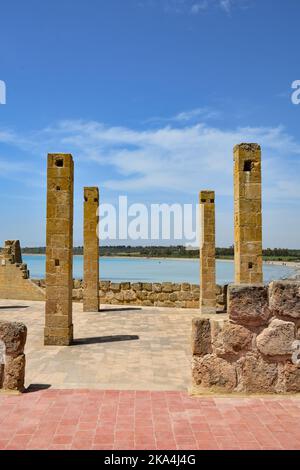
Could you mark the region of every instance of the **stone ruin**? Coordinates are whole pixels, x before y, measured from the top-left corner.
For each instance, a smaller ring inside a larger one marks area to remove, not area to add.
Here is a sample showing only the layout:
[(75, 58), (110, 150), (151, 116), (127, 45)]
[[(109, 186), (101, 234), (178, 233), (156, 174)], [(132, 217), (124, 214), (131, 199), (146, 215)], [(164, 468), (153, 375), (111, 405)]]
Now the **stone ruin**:
[(5, 299), (28, 300), (45, 300), (45, 292), (38, 286), (30, 280), (30, 274), (27, 268), (27, 265), (22, 262), (21, 248), (19, 240), (6, 240), (4, 248), (0, 254), (0, 298)]
[(11, 391), (17, 391), (21, 392), (24, 391), (25, 367), (25, 356), (24, 351), (27, 335), (27, 329), (24, 324), (16, 322), (6, 322), (0, 321), (0, 390)]
[(192, 330), (192, 350), (193, 354), (192, 365), (193, 391), (197, 393), (209, 390), (216, 392), (275, 393), (295, 393), (300, 391), (300, 282), (284, 281), (276, 281), (267, 286), (261, 284), (255, 285), (230, 285), (228, 289), (228, 315), (223, 315), (211, 317), (205, 316), (193, 319)]

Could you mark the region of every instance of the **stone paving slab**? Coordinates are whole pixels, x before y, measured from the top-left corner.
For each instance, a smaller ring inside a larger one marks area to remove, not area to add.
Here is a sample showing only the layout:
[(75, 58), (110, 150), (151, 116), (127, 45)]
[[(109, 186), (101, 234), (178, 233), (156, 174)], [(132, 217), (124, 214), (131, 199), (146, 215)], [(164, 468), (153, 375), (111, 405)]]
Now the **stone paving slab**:
[(73, 317), (75, 345), (67, 346), (43, 346), (44, 311), (45, 307), (44, 302), (0, 300), (0, 320), (22, 321), (28, 328), (28, 337), (25, 351), (27, 360), (26, 371), (26, 386), (33, 384), (50, 385), (55, 388), (90, 388), (125, 390), (187, 390), (190, 385), (190, 364), (191, 354), (190, 343), (192, 318), (200, 312), (196, 310), (186, 310), (174, 309), (102, 306), (102, 312), (82, 312), (82, 304), (73, 303)]
[(144, 391), (60, 390), (49, 389), (16, 396), (8, 395), (0, 395), (0, 449), (37, 449), (62, 450), (75, 449), (112, 450), (119, 449), (220, 450), (224, 449), (241, 450), (251, 449), (256, 450), (300, 450), (300, 399), (295, 397), (269, 398), (220, 398), (206, 397), (194, 398), (183, 392)]

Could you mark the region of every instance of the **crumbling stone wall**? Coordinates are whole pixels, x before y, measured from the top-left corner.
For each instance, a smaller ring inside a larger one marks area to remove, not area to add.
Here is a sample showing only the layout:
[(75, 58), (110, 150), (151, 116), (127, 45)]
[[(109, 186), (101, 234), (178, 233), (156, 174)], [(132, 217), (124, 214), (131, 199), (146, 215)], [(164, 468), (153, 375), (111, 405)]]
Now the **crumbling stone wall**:
[[(149, 306), (187, 308), (199, 308), (199, 303), (200, 289), (198, 284), (180, 283), (182, 284), (169, 282), (161, 283), (150, 283), (138, 282), (134, 283), (128, 282), (116, 283), (109, 281), (100, 281), (99, 286), (99, 292), (102, 304), (121, 305), (136, 305)], [(222, 312), (226, 310), (226, 302), (227, 286), (216, 286), (216, 299), (218, 312)], [(73, 280), (73, 301), (81, 302), (83, 298), (83, 280)], [(45, 282), (42, 278), (41, 280), (34, 280), (40, 287), (45, 288)]]
[(15, 322), (6, 322), (0, 321), (0, 389), (9, 390), (22, 391), (24, 390), (25, 370), (25, 356), (24, 351), (27, 335), (27, 329), (24, 324)]
[(229, 392), (278, 393), (300, 392), (300, 282), (288, 281), (274, 281), (269, 286), (261, 285), (230, 285), (228, 289), (228, 315), (223, 315), (218, 318), (201, 317), (193, 320), (192, 331), (192, 372), (193, 384), (196, 390), (210, 389)]
[(43, 290), (30, 280), (30, 274), (27, 268), (27, 265), (22, 262), (21, 250), (19, 240), (7, 240), (5, 244), (4, 248), (0, 256), (0, 298), (5, 299), (28, 300), (45, 300), (45, 293)]

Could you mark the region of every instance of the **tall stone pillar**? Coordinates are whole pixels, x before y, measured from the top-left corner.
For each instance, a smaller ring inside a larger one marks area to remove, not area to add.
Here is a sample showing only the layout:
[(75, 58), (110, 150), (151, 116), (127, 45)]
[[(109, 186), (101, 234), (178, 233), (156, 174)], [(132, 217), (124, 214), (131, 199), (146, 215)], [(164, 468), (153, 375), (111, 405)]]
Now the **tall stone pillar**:
[(83, 311), (99, 311), (99, 242), (97, 230), (99, 219), (98, 213), (99, 203), (99, 191), (97, 187), (85, 187), (84, 190), (84, 279), (83, 302)]
[(234, 147), (234, 215), (235, 253), (235, 283), (240, 284), (259, 283), (263, 282), (262, 264), (262, 214), (261, 191), (261, 147), (257, 144), (248, 144), (244, 143)]
[(201, 231), (200, 262), (200, 311), (204, 314), (216, 312), (216, 285), (215, 262), (215, 195), (214, 191), (200, 191)]
[(46, 318), (44, 336), (44, 341), (45, 345), (69, 345), (73, 339), (72, 310), (72, 293), (73, 281), (72, 272), (73, 250), (73, 162), (71, 154), (48, 154), (47, 194), (46, 263)]

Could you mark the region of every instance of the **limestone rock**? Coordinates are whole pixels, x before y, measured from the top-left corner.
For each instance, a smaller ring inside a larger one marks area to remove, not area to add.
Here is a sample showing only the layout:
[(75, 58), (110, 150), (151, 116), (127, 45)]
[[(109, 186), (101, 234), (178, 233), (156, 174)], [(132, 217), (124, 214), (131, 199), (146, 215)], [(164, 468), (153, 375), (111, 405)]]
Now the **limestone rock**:
[(285, 391), (288, 392), (292, 392), (299, 393), (300, 391), (300, 366), (295, 365), (290, 363), (285, 364), (284, 373), (284, 377)]
[(236, 370), (234, 365), (224, 360), (213, 355), (207, 355), (203, 357), (194, 356), (192, 362), (192, 375), (194, 384), (206, 388), (220, 389), (229, 391), (233, 391), (235, 389), (237, 382)]
[(228, 321), (212, 320), (212, 330), (213, 348), (215, 352), (218, 356), (229, 356), (238, 354), (242, 351), (250, 349), (252, 344), (253, 334), (252, 332), (243, 326), (232, 323)]
[(213, 353), (212, 352), (211, 335), (211, 328), (209, 319), (194, 318), (192, 321), (192, 342), (191, 340), (192, 348), (192, 354), (202, 356)]
[(16, 357), (10, 356), (6, 356), (6, 362), (4, 370), (4, 374), (3, 389), (8, 390), (14, 390), (23, 391), (24, 387), (25, 371), (25, 354), (21, 354)]
[(163, 282), (162, 285), (162, 292), (169, 293), (173, 292), (173, 284), (169, 282)]
[(238, 375), (240, 375), (239, 386), (239, 391), (256, 393), (260, 392), (264, 392), (268, 393), (276, 391), (276, 385), (278, 374), (277, 364), (265, 361), (260, 355), (253, 353), (249, 353), (244, 357), (237, 361), (238, 369)]
[(273, 314), (277, 316), (287, 316), (296, 319), (300, 319), (300, 282), (282, 281), (275, 281), (270, 284), (269, 291), (270, 304), (270, 308)]
[(271, 315), (268, 305), (268, 287), (260, 284), (258, 285), (245, 285), (230, 285), (228, 288), (228, 312), (230, 320), (236, 323), (249, 326), (259, 326), (267, 323)]
[(27, 336), (27, 327), (23, 323), (13, 322), (4, 322), (0, 321), (0, 339), (4, 342), (7, 355), (13, 356), (17, 356), (24, 352), (24, 348)]
[(283, 321), (278, 319), (274, 319), (267, 328), (262, 331), (258, 336), (256, 340), (258, 350), (263, 354), (271, 356), (292, 355), (293, 350), (292, 346), (295, 339), (295, 327), (294, 323), (290, 322)]

